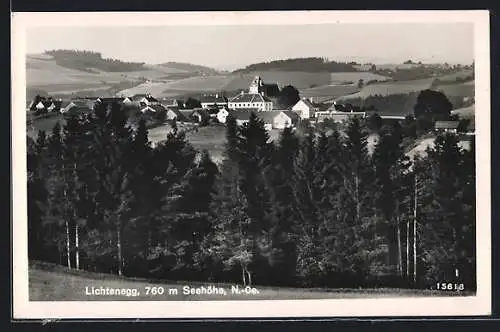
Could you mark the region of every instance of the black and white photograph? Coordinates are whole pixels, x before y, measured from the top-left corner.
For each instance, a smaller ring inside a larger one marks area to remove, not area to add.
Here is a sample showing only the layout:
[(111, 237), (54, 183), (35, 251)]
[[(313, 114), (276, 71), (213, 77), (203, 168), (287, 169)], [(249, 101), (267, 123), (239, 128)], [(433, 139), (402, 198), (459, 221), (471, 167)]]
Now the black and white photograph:
[(12, 15), (12, 71), (13, 266), (14, 318), (198, 318), (414, 316), (485, 315), (491, 313), (490, 118), (489, 16), (487, 11), (359, 11), (284, 12), (16, 13)]

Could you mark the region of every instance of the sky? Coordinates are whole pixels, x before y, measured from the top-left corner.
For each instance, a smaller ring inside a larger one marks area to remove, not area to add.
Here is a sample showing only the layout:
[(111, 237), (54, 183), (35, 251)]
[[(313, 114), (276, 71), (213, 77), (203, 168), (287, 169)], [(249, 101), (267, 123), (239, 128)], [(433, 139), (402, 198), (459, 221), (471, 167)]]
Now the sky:
[(103, 57), (154, 64), (176, 61), (209, 66), (214, 68), (231, 70), (258, 62), (300, 57), (325, 57), (331, 60), (344, 61), (370, 62), (375, 64), (392, 63), (401, 63), (409, 59), (426, 63), (434, 63), (441, 62), (469, 64), (473, 62), (473, 25), (469, 23), (405, 23), (389, 24), (326, 24), (304, 25), (203, 26), (87, 27), (39, 27), (27, 30), (27, 52), (31, 54), (53, 49), (75, 49), (101, 52)]

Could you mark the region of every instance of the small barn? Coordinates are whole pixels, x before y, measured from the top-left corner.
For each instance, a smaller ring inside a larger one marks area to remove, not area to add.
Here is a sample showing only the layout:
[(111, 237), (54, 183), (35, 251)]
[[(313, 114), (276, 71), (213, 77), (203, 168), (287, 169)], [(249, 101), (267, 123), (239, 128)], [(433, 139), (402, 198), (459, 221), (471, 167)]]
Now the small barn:
[(458, 131), (459, 123), (461, 122), (457, 121), (436, 121), (434, 127), (435, 131), (440, 132), (444, 132), (457, 133)]

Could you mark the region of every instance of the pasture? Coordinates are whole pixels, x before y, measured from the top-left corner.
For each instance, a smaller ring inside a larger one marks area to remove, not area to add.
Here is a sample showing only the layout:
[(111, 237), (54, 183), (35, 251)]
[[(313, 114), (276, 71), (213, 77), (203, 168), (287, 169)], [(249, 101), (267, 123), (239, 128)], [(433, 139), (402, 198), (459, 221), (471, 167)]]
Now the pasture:
[[(261, 286), (257, 285), (253, 286), (258, 292), (251, 295), (232, 293), (232, 286), (238, 286), (237, 284), (225, 283), (208, 283), (184, 281), (155, 280), (121, 277), (115, 275), (72, 270), (57, 265), (45, 263), (31, 264), (28, 271), (29, 283), (29, 301), (36, 301), (129, 301), (133, 300), (140, 301), (180, 301), (193, 300), (197, 301), (216, 300), (274, 300), (297, 299), (334, 299), (357, 298), (390, 298), (407, 297), (472, 295), (465, 292), (460, 293), (452, 292), (442, 292), (430, 290), (392, 289), (383, 288), (377, 289), (333, 289), (277, 287)], [(226, 295), (202, 294), (198, 295), (184, 294), (183, 289), (184, 285), (191, 288), (213, 286), (222, 288)], [(135, 290), (135, 296), (119, 295), (103, 296), (92, 294), (91, 287), (98, 288), (126, 289)], [(166, 291), (161, 295), (147, 295), (148, 288), (161, 288)], [(178, 291), (169, 291), (174, 288)]]

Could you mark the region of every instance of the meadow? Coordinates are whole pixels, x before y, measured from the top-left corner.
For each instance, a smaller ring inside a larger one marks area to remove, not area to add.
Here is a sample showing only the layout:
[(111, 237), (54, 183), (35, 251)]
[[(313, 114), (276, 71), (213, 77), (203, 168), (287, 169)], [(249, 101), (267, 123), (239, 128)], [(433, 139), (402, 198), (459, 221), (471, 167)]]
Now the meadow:
[[(30, 263), (29, 272), (29, 301), (113, 301), (126, 300), (146, 301), (227, 300), (269, 300), (302, 299), (334, 299), (357, 298), (389, 298), (435, 296), (462, 296), (473, 295), (466, 292), (443, 292), (432, 290), (393, 289), (384, 288), (374, 289), (335, 289), (315, 288), (261, 287), (257, 285), (252, 286), (257, 290), (252, 295), (231, 293), (232, 286), (238, 285), (226, 283), (208, 283), (185, 281), (154, 280), (146, 279), (121, 277), (114, 275), (84, 271), (70, 270), (64, 267), (47, 263)], [(92, 287), (99, 288), (123, 288), (137, 290), (136, 296), (116, 295), (107, 296), (89, 295)], [(191, 288), (213, 286), (222, 288), (226, 291), (226, 295), (192, 295), (183, 293), (183, 286), (187, 286)], [(154, 287), (165, 290), (164, 294), (154, 296), (145, 292)], [(176, 294), (169, 289), (177, 289)]]

